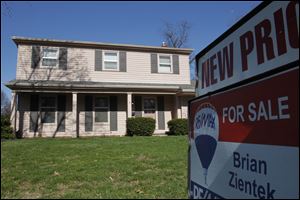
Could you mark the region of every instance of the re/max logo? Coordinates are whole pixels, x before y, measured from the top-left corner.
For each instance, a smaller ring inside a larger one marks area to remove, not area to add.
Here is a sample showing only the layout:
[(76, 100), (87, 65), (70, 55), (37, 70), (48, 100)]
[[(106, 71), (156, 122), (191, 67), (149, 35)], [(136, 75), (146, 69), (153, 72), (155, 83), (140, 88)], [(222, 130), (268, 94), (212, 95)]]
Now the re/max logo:
[(214, 114), (209, 113), (205, 114), (207, 113), (202, 113), (202, 114), (197, 116), (196, 119), (196, 128), (198, 129), (204, 127), (208, 127), (214, 129), (215, 129), (215, 116), (212, 115)]

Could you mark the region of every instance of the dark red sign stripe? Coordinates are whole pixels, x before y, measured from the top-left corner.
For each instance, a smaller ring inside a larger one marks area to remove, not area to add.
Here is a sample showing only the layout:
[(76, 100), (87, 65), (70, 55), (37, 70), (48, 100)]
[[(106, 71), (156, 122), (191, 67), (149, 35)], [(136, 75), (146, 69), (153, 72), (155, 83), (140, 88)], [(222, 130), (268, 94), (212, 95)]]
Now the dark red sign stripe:
[[(291, 146), (299, 146), (299, 67), (291, 71), (254, 83), (219, 94), (214, 95), (198, 101), (192, 102), (190, 109), (190, 137), (194, 139), (193, 132), (193, 117), (202, 103), (210, 103), (217, 109), (219, 120), (219, 141), (256, 144)], [(250, 121), (248, 117), (251, 113), (248, 110), (249, 103), (253, 103), (257, 106), (256, 113), (258, 113), (260, 103), (264, 104), (264, 109), (265, 107), (269, 119), (269, 113), (270, 111), (272, 116), (279, 116), (278, 104), (278, 98), (285, 97), (289, 99), (283, 102), (284, 105), (288, 104), (288, 109), (284, 109), (282, 114), (289, 114), (289, 119), (267, 120), (262, 116), (259, 120), (254, 121)], [(244, 109), (243, 118), (244, 116), (245, 121), (230, 123), (227, 117), (223, 123), (223, 107), (237, 106), (238, 105), (242, 105)], [(268, 102), (271, 105), (270, 110)]]

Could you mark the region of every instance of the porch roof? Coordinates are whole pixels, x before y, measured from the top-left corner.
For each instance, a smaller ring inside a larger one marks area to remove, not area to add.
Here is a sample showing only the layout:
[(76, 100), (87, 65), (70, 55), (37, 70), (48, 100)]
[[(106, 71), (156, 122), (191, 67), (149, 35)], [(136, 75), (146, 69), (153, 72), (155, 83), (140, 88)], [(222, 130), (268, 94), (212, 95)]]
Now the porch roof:
[(39, 80), (12, 80), (5, 84), (9, 88), (13, 90), (45, 90), (50, 91), (48, 90), (69, 91), (78, 91), (82, 92), (87, 91), (122, 91), (126, 92), (132, 91), (167, 92), (186, 93), (195, 94), (195, 82), (193, 81), (189, 84), (181, 84), (183, 85), (175, 84), (165, 84), (143, 83), (130, 83), (108, 82), (104, 82), (82, 81), (69, 81)]

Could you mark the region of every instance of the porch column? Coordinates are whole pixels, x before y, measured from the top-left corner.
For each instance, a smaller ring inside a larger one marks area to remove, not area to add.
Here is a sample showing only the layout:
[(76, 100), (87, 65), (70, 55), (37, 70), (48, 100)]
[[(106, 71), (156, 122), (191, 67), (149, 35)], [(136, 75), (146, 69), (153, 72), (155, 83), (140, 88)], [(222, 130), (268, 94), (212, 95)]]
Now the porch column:
[(13, 134), (16, 134), (16, 122), (17, 118), (16, 120), (17, 116), (17, 93), (14, 91), (12, 91), (11, 103), (10, 107), (11, 105), (10, 109), (11, 107), (11, 113), (10, 118), (11, 126), (13, 129)]
[(175, 95), (175, 113), (177, 114), (177, 118), (179, 119), (182, 118), (181, 107), (181, 101), (180, 96)]
[(127, 95), (127, 118), (132, 117), (132, 93), (128, 92)]
[(77, 115), (77, 92), (72, 92), (72, 117), (73, 127), (72, 125), (73, 129), (73, 137), (78, 137), (77, 122), (78, 124)]

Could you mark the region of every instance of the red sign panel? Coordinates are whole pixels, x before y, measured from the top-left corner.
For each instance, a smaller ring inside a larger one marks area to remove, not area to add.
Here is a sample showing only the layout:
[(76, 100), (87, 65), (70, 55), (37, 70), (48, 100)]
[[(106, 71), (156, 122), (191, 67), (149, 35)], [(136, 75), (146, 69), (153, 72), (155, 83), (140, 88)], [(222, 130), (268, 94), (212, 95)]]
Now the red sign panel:
[(219, 120), (219, 141), (228, 142), (259, 144), (290, 146), (299, 146), (299, 68), (281, 73), (281, 74), (237, 88), (221, 93), (194, 101), (190, 105), (190, 136), (194, 139), (194, 132), (193, 127), (195, 114), (201, 106), (201, 102), (208, 102), (215, 107)]

